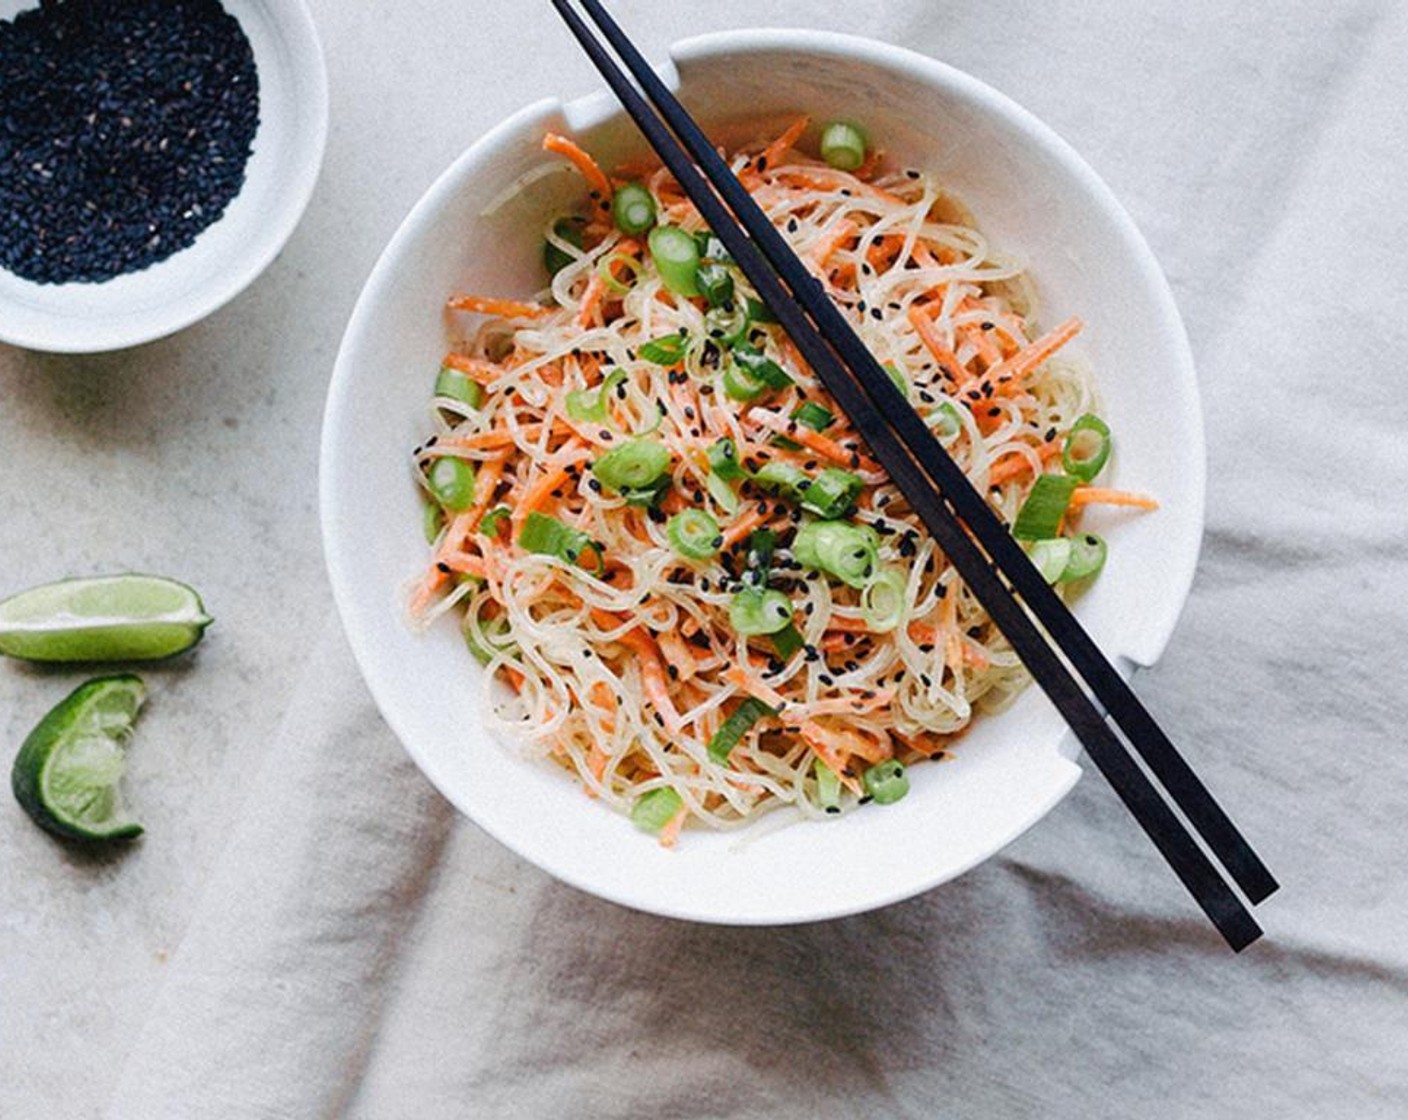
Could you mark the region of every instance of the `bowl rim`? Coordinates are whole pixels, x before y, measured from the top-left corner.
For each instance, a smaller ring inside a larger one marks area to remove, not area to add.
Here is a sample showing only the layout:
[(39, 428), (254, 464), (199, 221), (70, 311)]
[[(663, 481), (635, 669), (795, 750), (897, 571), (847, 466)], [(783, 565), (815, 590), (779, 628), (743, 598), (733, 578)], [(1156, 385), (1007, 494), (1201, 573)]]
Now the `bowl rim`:
[[(396, 281), (391, 269), (403, 242), (459, 188), (463, 178), (500, 139), (517, 131), (525, 119), (541, 117), (545, 109), (555, 109), (572, 125), (582, 118), (594, 124), (619, 112), (608, 92), (594, 91), (565, 101), (552, 96), (530, 103), (495, 125), (456, 157), (423, 194), (391, 237), (371, 272), (349, 320), (329, 386), (320, 451), (319, 488), (324, 554), (335, 602), (357, 665), (385, 721), (419, 768), (456, 808), (507, 848), (563, 882), (609, 901), (661, 916), (728, 925), (770, 925), (825, 920), (876, 909), (925, 892), (992, 857), (1044, 817), (1069, 792), (1083, 771), (1074, 761), (1081, 749), (1069, 732), (1060, 755), (1065, 767), (1044, 798), (1017, 827), (992, 842), (991, 850), (960, 865), (913, 877), (902, 889), (841, 899), (818, 897), (811, 906), (779, 912), (720, 913), (677, 900), (669, 904), (590, 881), (526, 847), (521, 838), (480, 818), (445, 778), (441, 764), (411, 736), (404, 734), (364, 636), (356, 633), (354, 601), (357, 587), (351, 558), (336, 547), (336, 524), (340, 500), (332, 485), (339, 455), (336, 436), (361, 332), (384, 291)], [(1143, 237), (1111, 190), (1068, 143), (1036, 116), (981, 80), (927, 55), (863, 37), (821, 31), (769, 28), (720, 32), (686, 38), (671, 45), (661, 70), (670, 81), (668, 67), (711, 56), (785, 50), (825, 54), (887, 68), (918, 70), (924, 81), (950, 87), (1019, 127), (1028, 139), (1056, 158), (1098, 205), (1142, 274), (1169, 348), (1167, 357), (1178, 369), (1187, 412), (1188, 461), (1194, 472), (1183, 495), (1189, 506), (1180, 554), (1170, 566), (1166, 605), (1138, 647), (1115, 660), (1125, 675), (1155, 662), (1167, 643), (1188, 596), (1201, 545), (1205, 511), (1206, 468), (1201, 408), (1191, 348), (1168, 283)]]
[[(38, 326), (16, 329), (0, 318), (0, 342), (34, 352), (78, 355), (120, 351), (168, 337), (210, 316), (238, 296), (267, 269), (281, 252), (300, 223), (319, 180), (329, 129), (329, 93), (326, 61), (316, 24), (306, 0), (252, 0), (253, 5), (268, 12), (282, 44), (291, 45), (306, 80), (298, 82), (300, 107), (312, 125), (312, 141), (301, 154), (287, 183), (289, 203), (279, 209), (280, 220), (272, 226), (272, 233), (258, 239), (251, 252), (242, 251), (233, 257), (221, 278), (196, 289), (199, 298), (189, 299), (184, 293), (123, 324), (107, 324), (99, 331), (72, 318), (47, 317)], [(151, 273), (180, 253), (137, 271)], [(99, 290), (102, 283), (84, 285), (86, 289)], [(169, 317), (162, 312), (177, 308)]]

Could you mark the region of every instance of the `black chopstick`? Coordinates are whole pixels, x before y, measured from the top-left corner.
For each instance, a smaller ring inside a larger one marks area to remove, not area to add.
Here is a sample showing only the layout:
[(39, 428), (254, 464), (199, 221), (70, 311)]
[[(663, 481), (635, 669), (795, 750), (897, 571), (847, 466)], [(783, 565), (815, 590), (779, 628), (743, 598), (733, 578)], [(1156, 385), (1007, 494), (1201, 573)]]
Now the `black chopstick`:
[[(1020, 592), (1022, 581), (1003, 561), (1003, 552), (1016, 555), (1016, 572), (1025, 567), (1046, 596), (1077, 631), (1096, 660), (1125, 691), (1151, 727), (1157, 727), (1021, 551), (987, 505), (949, 459), (830, 302), (818, 282), (807, 273), (683, 110), (596, 0), (581, 1), (754, 237), (744, 235), (676, 142), (566, 0), (552, 2), (665, 163), (823, 381), (974, 592), (1166, 859), (1232, 946), (1239, 950), (1261, 934), (1256, 923), (1136, 764), (967, 533), (960, 517)], [(1275, 883), (1180, 757), (1176, 766), (1164, 766), (1182, 788), (1190, 821), (1195, 811), (1208, 822), (1205, 833), (1222, 859), (1241, 869), (1247, 881), (1269, 893)], [(976, 501), (975, 514), (963, 509), (954, 490), (967, 490)], [(784, 275), (806, 313), (785, 292), (771, 268)], [(945, 474), (956, 474), (959, 486), (946, 485)], [(945, 504), (945, 495), (959, 510), (958, 516)], [(876, 406), (899, 430), (891, 431)], [(926, 472), (945, 489), (941, 496)], [(988, 541), (995, 527), (998, 544)], [(810, 312), (821, 333), (806, 317)]]
[(810, 275), (686, 111), (597, 0), (582, 0), (582, 4), (650, 99), (813, 320), (936, 483), (961, 520), (967, 524), (993, 562), (1022, 597), (1182, 811), (1253, 904), (1277, 890), (1275, 879), (1142, 703), (1003, 526), (986, 501), (938, 443), (821, 288)]

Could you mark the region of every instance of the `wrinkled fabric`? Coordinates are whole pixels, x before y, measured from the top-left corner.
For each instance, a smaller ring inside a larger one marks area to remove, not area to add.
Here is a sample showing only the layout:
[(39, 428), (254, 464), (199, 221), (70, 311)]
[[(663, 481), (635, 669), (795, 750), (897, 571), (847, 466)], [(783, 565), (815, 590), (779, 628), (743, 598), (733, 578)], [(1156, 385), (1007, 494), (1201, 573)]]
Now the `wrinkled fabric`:
[[(633, 913), (548, 879), (454, 814), (421, 778), (379, 719), (333, 620), (212, 864), (143, 1026), (111, 1050), (126, 1055), (103, 1114), (109, 1120), (518, 1117), (953, 1118), (1221, 1117), (1398, 1120), (1408, 1113), (1408, 753), (1403, 750), (1408, 652), (1408, 451), (1408, 267), (1408, 8), (1401, 4), (1251, 5), (1196, 0), (1068, 5), (900, 2), (655, 5), (623, 1), (615, 10), (652, 56), (689, 31), (767, 24), (854, 30), (929, 53), (996, 85), (1053, 125), (1105, 176), (1151, 242), (1187, 321), (1203, 392), (1210, 472), (1206, 547), (1187, 610), (1161, 663), (1135, 686), (1284, 883), (1259, 913), (1268, 937), (1241, 956), (1230, 955), (1097, 774), (1090, 773), (1050, 816), (993, 860), (927, 895), (860, 917), (784, 929), (713, 928)], [(429, 44), (438, 6), (316, 5), (334, 82), (335, 130), (376, 100), (386, 120), (421, 112), (466, 142), (513, 107), (547, 94), (597, 88), (546, 5), (475, 4), (459, 70), (442, 55), (393, 65), (394, 47)], [(433, 128), (364, 135), (392, 164), (399, 146), (433, 144)], [(370, 196), (335, 192), (351, 223), (375, 208)], [(329, 316), (315, 324), (333, 343), (342, 325)]]

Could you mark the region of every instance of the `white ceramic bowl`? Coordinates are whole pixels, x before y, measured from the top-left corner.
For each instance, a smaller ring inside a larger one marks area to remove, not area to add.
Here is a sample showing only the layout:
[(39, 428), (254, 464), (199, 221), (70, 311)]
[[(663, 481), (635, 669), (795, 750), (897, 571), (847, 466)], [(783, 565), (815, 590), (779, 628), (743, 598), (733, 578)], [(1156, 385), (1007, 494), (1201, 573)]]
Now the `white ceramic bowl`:
[[(424, 434), (431, 377), (445, 348), (442, 302), (453, 289), (525, 296), (540, 288), (540, 230), (585, 189), (571, 174), (544, 178), (490, 217), (483, 213), (512, 181), (544, 163), (540, 140), (548, 128), (575, 134), (608, 164), (643, 147), (613, 101), (605, 94), (532, 105), (500, 125), (457, 160), (413, 210), (376, 266), (347, 329), (331, 387), (322, 442), (321, 497), (325, 545), (335, 597), (360, 667), (387, 721), (434, 784), (483, 829), (547, 872), (601, 897), (658, 914), (732, 924), (798, 922), (862, 911), (917, 894), (985, 860), (1040, 819), (1076, 782), (1078, 748), (1043, 695), (1030, 688), (1009, 710), (974, 727), (951, 763), (914, 767), (911, 795), (897, 804), (819, 823), (728, 833), (688, 832), (676, 850), (664, 850), (621, 818), (588, 799), (567, 775), (492, 738), (480, 726), (476, 667), (449, 620), (426, 634), (411, 633), (400, 616), (399, 589), (427, 560), (407, 453)], [(1113, 481), (1156, 493), (1164, 505), (1156, 515), (1108, 519), (1109, 565), (1077, 611), (1106, 652), (1127, 668), (1157, 659), (1176, 621), (1194, 570), (1202, 526), (1203, 454), (1199, 408), (1189, 349), (1165, 282), (1140, 236), (1107, 188), (1070, 148), (1027, 112), (972, 78), (928, 58), (870, 41), (820, 33), (761, 31), (707, 36), (678, 44), (663, 72), (706, 126), (736, 138), (766, 135), (802, 109), (819, 119), (858, 112), (877, 143), (901, 163), (936, 170), (962, 196), (997, 246), (1025, 257), (1043, 298), (1046, 323), (1079, 312), (1089, 324), (1076, 351), (1093, 365), (1118, 448)]]
[[(243, 186), (222, 215), (188, 247), (147, 268), (97, 283), (36, 284), (0, 268), (0, 340), (30, 349), (62, 353), (86, 353), (120, 349), (167, 336), (207, 316), (238, 294), (268, 266), (291, 235), (309, 200), (319, 172), (327, 133), (328, 101), (326, 71), (314, 24), (303, 0), (224, 0), (224, 8), (237, 18), (252, 47), (259, 80), (260, 119)], [(0, 18), (7, 20), (37, 5), (37, 0), (0, 0)]]

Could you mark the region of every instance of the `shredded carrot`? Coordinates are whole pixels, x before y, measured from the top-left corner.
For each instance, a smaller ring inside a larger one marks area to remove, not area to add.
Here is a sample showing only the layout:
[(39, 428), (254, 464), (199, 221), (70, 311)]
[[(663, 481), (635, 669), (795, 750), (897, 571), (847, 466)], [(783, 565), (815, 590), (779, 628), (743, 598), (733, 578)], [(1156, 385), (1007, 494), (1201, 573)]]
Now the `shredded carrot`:
[(1078, 509), (1091, 504), (1102, 504), (1131, 507), (1147, 510), (1155, 510), (1159, 508), (1159, 502), (1150, 496), (1139, 493), (1112, 489), (1082, 486), (1077, 488), (1071, 495), (1070, 508)]
[(725, 549), (730, 548), (765, 523), (770, 516), (761, 505), (752, 507), (744, 513), (723, 532), (724, 544)]
[(674, 848), (680, 833), (688, 815), (687, 807), (682, 806), (661, 829), (659, 835), (659, 843), (666, 848)]
[(811, 259), (819, 267), (824, 269), (833, 254), (857, 233), (859, 228), (852, 220), (844, 219), (834, 225), (830, 231), (814, 245), (810, 252)]
[(1051, 357), (1083, 328), (1083, 322), (1077, 317), (1072, 317), (987, 371), (983, 379), (998, 386), (1014, 386)]
[(580, 171), (592, 189), (605, 201), (610, 201), (614, 192), (609, 179), (591, 155), (570, 139), (555, 133), (550, 132), (545, 135), (543, 142), (543, 149), (563, 156), (572, 162)]
[(688, 644), (678, 630), (661, 630), (656, 638), (668, 665), (675, 671), (676, 680), (687, 682), (693, 678), (697, 672), (697, 662)]
[(442, 360), (442, 366), (451, 368), (466, 374), (482, 385), (491, 385), (508, 372), (502, 367), (483, 359), (479, 359), (456, 353), (448, 353)]
[(529, 513), (535, 511), (545, 503), (553, 491), (563, 484), (570, 476), (571, 468), (585, 456), (586, 443), (574, 437), (556, 457), (556, 461), (530, 485), (515, 505), (511, 518), (514, 538), (518, 537), (521, 528)]
[(775, 710), (781, 710), (787, 706), (787, 701), (773, 688), (743, 666), (731, 666), (720, 675), (727, 682), (734, 685), (749, 695), (753, 696), (767, 704)]
[(921, 306), (915, 305), (910, 308), (908, 317), (923, 343), (938, 363), (941, 370), (956, 382), (961, 383), (967, 379), (967, 372), (955, 353), (942, 339), (931, 318), (931, 308), (937, 310), (938, 304)]
[(769, 429), (784, 435), (803, 445), (822, 457), (853, 470), (877, 474), (881, 472), (880, 465), (861, 452), (849, 449), (828, 436), (802, 425), (782, 414), (760, 409), (753, 412), (752, 416)]
[(809, 123), (810, 117), (802, 116), (792, 123), (785, 131), (766, 147), (756, 161), (757, 165), (764, 170), (776, 166), (784, 153), (793, 148), (804, 132)]
[(593, 271), (582, 298), (582, 302), (576, 317), (577, 326), (585, 329), (591, 326), (595, 315), (602, 303), (607, 289), (606, 281), (599, 272)]
[(472, 295), (457, 295), (448, 300), (447, 305), (451, 310), (458, 311), (472, 312), (511, 319), (518, 318), (538, 318), (548, 313), (549, 309), (537, 303), (500, 298), (484, 297)]
[[(682, 719), (669, 695), (667, 678), (656, 642), (641, 626), (637, 625), (619, 636), (616, 640), (631, 648), (636, 655), (642, 676), (642, 683), (646, 696), (662, 719), (665, 727), (671, 734), (678, 735), (683, 727)], [(614, 623), (620, 621), (607, 612), (593, 611), (594, 616), (603, 614)]]
[(474, 502), (466, 512), (467, 533), (477, 529), (491, 503), (504, 474), (506, 459), (506, 455), (486, 461), (480, 466), (475, 478)]
[[(1014, 452), (1006, 453), (989, 472), (989, 485), (995, 486), (1033, 470), (1032, 465), (1027, 456)], [(1059, 443), (1053, 442), (1044, 444), (1034, 449), (1041, 460), (1045, 462), (1061, 452)]]

